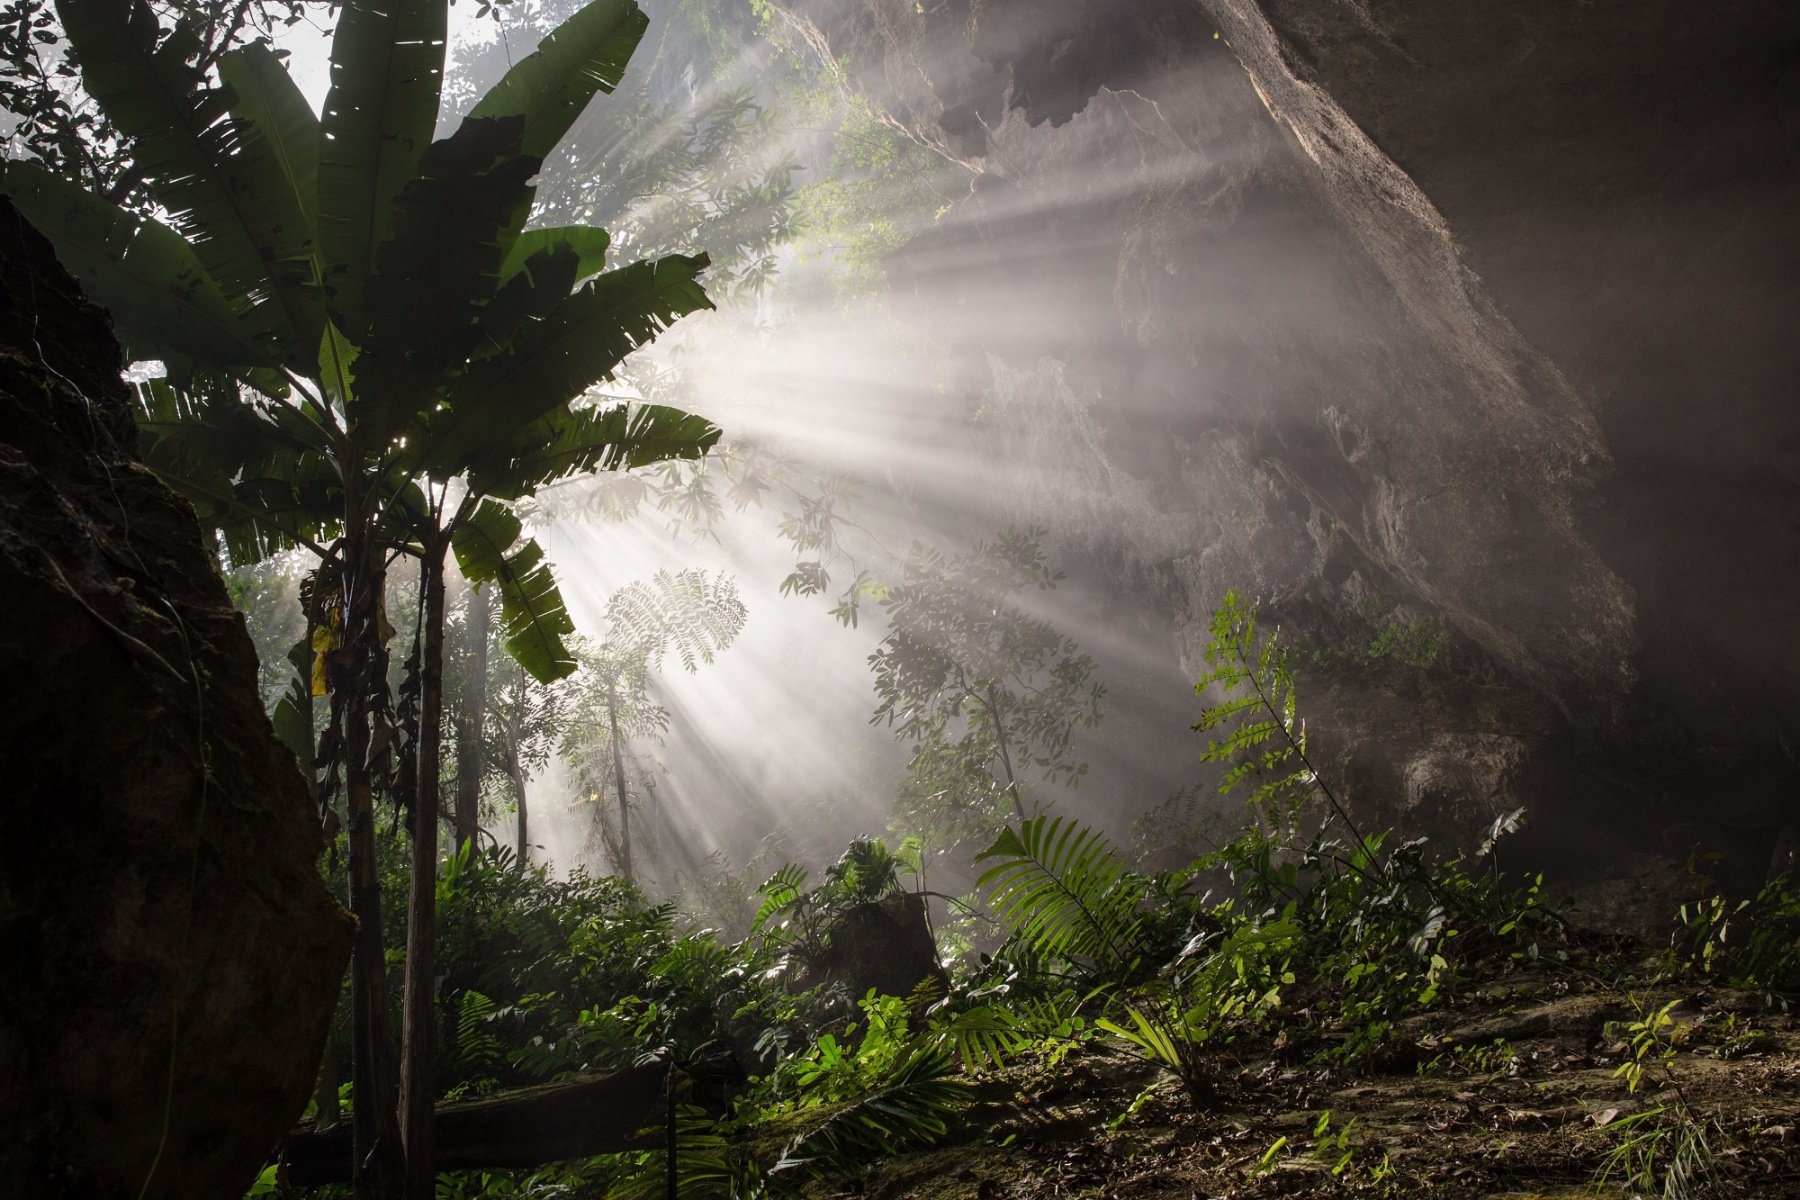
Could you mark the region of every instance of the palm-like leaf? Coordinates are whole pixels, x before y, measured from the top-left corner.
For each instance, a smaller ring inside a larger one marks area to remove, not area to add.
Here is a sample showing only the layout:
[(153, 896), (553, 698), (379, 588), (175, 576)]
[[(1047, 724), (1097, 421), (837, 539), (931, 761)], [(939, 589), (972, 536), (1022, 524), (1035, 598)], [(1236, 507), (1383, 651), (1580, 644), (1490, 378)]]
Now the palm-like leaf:
[(191, 247), (177, 232), (153, 219), (140, 218), (28, 162), (6, 163), (1, 187), (33, 224), (51, 239), (63, 264), (80, 280), (87, 292), (109, 308), (128, 351), (136, 358), (162, 359), (175, 373), (196, 362), (241, 368), (273, 366), (272, 361), (247, 335), (238, 318), (246, 305), (229, 302), (203, 267)]
[(1127, 966), (1137, 951), (1140, 925), (1139, 910), (1147, 890), (1143, 879), (1131, 872), (1104, 836), (1071, 820), (1043, 815), (1002, 831), (992, 845), (976, 857), (976, 862), (996, 862), (978, 879), (978, 887), (989, 888), (995, 917), (1014, 928), (1013, 938), (1038, 954), (1069, 960), (1084, 960), (1097, 967)]
[(451, 392), (448, 407), (433, 418), (422, 437), (422, 452), (435, 462), (460, 463), (609, 376), (629, 353), (650, 341), (678, 317), (712, 306), (696, 279), (708, 262), (704, 257), (671, 256), (603, 274), (564, 300), (544, 320), (527, 322), (514, 334), (510, 351), (477, 361)]
[(501, 266), (499, 276), (502, 283), (526, 269), (527, 264), (534, 256), (547, 251), (566, 250), (576, 255), (576, 280), (583, 280), (604, 268), (606, 254), (610, 246), (610, 236), (605, 230), (587, 226), (571, 226), (524, 230), (519, 233)]
[(432, 144), (418, 161), (419, 173), (395, 199), (396, 230), (378, 249), (375, 272), (366, 285), (367, 329), (358, 342), (363, 351), (355, 369), (358, 424), (367, 428), (364, 445), (377, 452), (417, 414), (431, 411), (446, 384), (460, 373), (479, 340), (477, 321), (497, 287), (500, 264), (530, 209), (532, 190), (528, 182), (541, 164), (517, 153), (521, 121), (517, 118), (464, 121), (453, 136)]
[(955, 1059), (942, 1047), (922, 1043), (910, 1050), (880, 1087), (789, 1144), (770, 1172), (771, 1178), (799, 1170), (814, 1175), (833, 1170), (855, 1170), (868, 1159), (935, 1142), (946, 1133), (949, 1118), (973, 1096), (973, 1086), (953, 1076), (957, 1069)]
[(577, 665), (564, 640), (575, 630), (552, 575), (535, 540), (520, 541), (522, 527), (517, 517), (501, 504), (486, 500), (456, 526), (451, 544), (462, 572), (472, 583), (495, 583), (502, 603), (501, 623), (505, 644), (513, 658), (538, 681), (546, 683), (570, 674)]
[(523, 118), (521, 152), (541, 160), (550, 153), (597, 92), (612, 92), (649, 24), (634, 0), (594, 0), (546, 36), (535, 52), (515, 65), (472, 109), (468, 119)]
[(563, 407), (534, 421), (519, 433), (469, 464), (471, 487), (480, 494), (512, 500), (574, 474), (599, 470), (612, 471), (679, 459), (698, 459), (718, 441), (722, 431), (705, 419), (666, 406), (638, 405), (576, 411)]
[(191, 243), (200, 262), (229, 299), (252, 303), (243, 319), (251, 336), (279, 361), (302, 366), (310, 359), (323, 315), (323, 298), (311, 279), (312, 232), (265, 141), (244, 137), (240, 125), (229, 117), (230, 90), (198, 88), (192, 62), (200, 47), (197, 37), (183, 26), (163, 38), (154, 12), (144, 0), (60, 0), (58, 10), (71, 43), (81, 58), (84, 86), (132, 145), (132, 154), (156, 198)]
[(366, 319), (363, 289), (375, 266), (378, 247), (393, 231), (395, 200), (417, 175), (419, 160), (432, 140), (440, 102), (447, 27), (446, 0), (347, 0), (338, 18), (332, 46), (332, 85), (324, 105), (317, 196), (317, 227), (325, 259), (333, 268), (326, 281), (340, 328), (360, 339)]
[[(267, 156), (283, 184), (279, 204), (308, 231), (308, 242), (315, 248), (316, 192), (321, 137), (319, 120), (279, 59), (263, 43), (253, 43), (222, 56), (219, 63), (220, 78), (231, 89), (230, 111), (241, 128), (241, 150)], [(310, 261), (297, 265), (311, 271)]]

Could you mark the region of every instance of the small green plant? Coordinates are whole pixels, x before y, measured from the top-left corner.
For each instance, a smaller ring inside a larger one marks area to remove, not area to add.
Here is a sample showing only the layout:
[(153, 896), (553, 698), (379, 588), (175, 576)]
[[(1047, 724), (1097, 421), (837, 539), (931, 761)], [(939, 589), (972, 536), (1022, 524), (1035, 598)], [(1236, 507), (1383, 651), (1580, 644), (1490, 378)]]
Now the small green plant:
[(1679, 914), (1682, 930), (1675, 947), (1679, 964), (1702, 977), (1721, 980), (1741, 989), (1766, 992), (1772, 1003), (1786, 1004), (1776, 993), (1800, 991), (1800, 890), (1785, 874), (1767, 882), (1753, 898), (1733, 902), (1715, 891), (1683, 906)]
[(1691, 1035), (1692, 1026), (1672, 1016), (1677, 1000), (1623, 1027), (1628, 1055), (1613, 1075), (1626, 1081), (1629, 1093), (1636, 1094), (1647, 1082), (1663, 1085), (1665, 1101), (1613, 1121), (1607, 1128), (1619, 1140), (1605, 1155), (1594, 1182), (1600, 1186), (1615, 1178), (1628, 1189), (1644, 1195), (1658, 1195), (1667, 1200), (1692, 1200), (1706, 1185), (1718, 1182), (1714, 1145), (1726, 1136), (1717, 1116), (1704, 1117), (1693, 1110), (1673, 1068), (1678, 1052)]
[(1313, 1130), (1314, 1145), (1313, 1156), (1320, 1162), (1329, 1167), (1333, 1176), (1341, 1176), (1350, 1168), (1357, 1152), (1351, 1138), (1357, 1121), (1354, 1117), (1334, 1133), (1331, 1128), (1331, 1112), (1328, 1110), (1321, 1112)]
[(1391, 658), (1421, 670), (1428, 670), (1441, 664), (1448, 657), (1450, 638), (1442, 627), (1428, 619), (1408, 619), (1397, 616), (1385, 621), (1367, 649), (1370, 658)]
[(1139, 987), (1122, 1005), (1125, 1023), (1101, 1017), (1095, 1025), (1147, 1059), (1173, 1070), (1196, 1103), (1206, 1105), (1216, 1101), (1215, 1057), (1224, 1045), (1256, 1030), (1280, 1007), (1282, 988), (1297, 981), (1288, 963), (1300, 938), (1300, 928), (1291, 921), (1279, 919), (1260, 924), (1246, 922), (1228, 933), (1197, 934), (1162, 976)]

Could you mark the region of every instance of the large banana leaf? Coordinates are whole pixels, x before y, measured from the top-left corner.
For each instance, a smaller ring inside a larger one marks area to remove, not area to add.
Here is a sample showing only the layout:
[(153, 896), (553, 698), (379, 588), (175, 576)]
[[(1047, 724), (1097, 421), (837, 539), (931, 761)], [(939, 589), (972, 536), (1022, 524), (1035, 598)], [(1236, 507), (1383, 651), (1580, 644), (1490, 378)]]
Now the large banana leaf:
[(59, 0), (57, 8), (67, 35), (81, 62), (83, 86), (131, 143), (133, 159), (176, 228), (191, 242), (200, 261), (227, 297), (254, 303), (243, 319), (251, 337), (279, 361), (304, 367), (317, 340), (323, 300), (311, 277), (312, 234), (264, 140), (244, 137), (228, 113), (229, 90), (199, 88), (192, 66), (200, 41), (185, 25), (163, 38), (155, 15), (146, 0)]
[(182, 236), (158, 221), (134, 215), (31, 163), (6, 163), (0, 186), (30, 221), (52, 241), (60, 259), (94, 299), (109, 308), (122, 339), (133, 358), (162, 359), (177, 373), (194, 362), (241, 369), (274, 366), (263, 350), (250, 339), (237, 317), (246, 304), (235, 305), (223, 295)]
[(192, 503), (202, 520), (220, 530), (235, 562), (257, 561), (274, 551), (304, 544), (321, 545), (333, 538), (344, 506), (340, 478), (320, 449), (316, 428), (286, 408), (258, 408), (239, 401), (235, 382), (200, 378), (179, 391), (158, 380), (137, 387), (141, 453), (147, 465)]
[(521, 118), (465, 120), (453, 136), (433, 144), (420, 160), (420, 173), (394, 202), (399, 221), (394, 235), (380, 247), (377, 271), (367, 285), (368, 325), (355, 370), (358, 424), (367, 434), (365, 445), (378, 450), (416, 418), (433, 410), (444, 386), (460, 371), (478, 342), (477, 318), (495, 293), (500, 266), (513, 236), (529, 212), (532, 190), (528, 182), (541, 164), (517, 153)]
[(452, 532), (452, 547), (463, 575), (474, 584), (495, 583), (502, 601), (501, 624), (505, 643), (511, 656), (538, 681), (548, 683), (571, 673), (577, 664), (563, 640), (575, 631), (554, 579), (535, 540), (519, 541), (523, 529), (518, 519), (505, 505), (485, 500)]
[(331, 87), (324, 108), (318, 182), (318, 229), (325, 260), (332, 268), (326, 283), (339, 327), (359, 341), (366, 318), (364, 285), (375, 268), (378, 247), (394, 229), (394, 201), (418, 173), (419, 161), (433, 138), (441, 95), (447, 27), (447, 0), (347, 0), (338, 18), (332, 49)]
[[(357, 418), (372, 434), (371, 445), (383, 445), (406, 429), (412, 416), (432, 411), (440, 388), (457, 373), (480, 342), (475, 324), (501, 284), (502, 272), (530, 210), (534, 190), (529, 184), (543, 160), (597, 91), (614, 87), (648, 23), (632, 0), (594, 0), (545, 38), (537, 51), (515, 66), (475, 108), (450, 137), (434, 143), (418, 157), (418, 174), (394, 197), (392, 234), (379, 245), (364, 293), (367, 334), (355, 337), (365, 352), (357, 372), (363, 407)], [(588, 262), (593, 258), (593, 238), (560, 239)]]
[[(231, 113), (238, 122), (244, 151), (265, 153), (273, 163), (283, 183), (279, 201), (308, 229), (308, 240), (316, 247), (314, 236), (320, 137), (320, 121), (274, 52), (260, 41), (223, 55), (219, 63), (220, 79), (231, 88)], [(311, 272), (312, 263), (300, 264)]]
[(670, 407), (656, 405), (618, 406), (600, 410), (573, 411), (564, 406), (532, 422), (509, 442), (477, 460), (470, 470), (470, 487), (479, 494), (514, 500), (553, 482), (581, 472), (626, 469), (670, 460), (700, 458), (717, 442), (722, 432), (708, 420)]
[(512, 67), (469, 113), (470, 119), (519, 116), (524, 118), (521, 152), (542, 159), (548, 156), (597, 92), (613, 92), (649, 23), (634, 0), (593, 0), (540, 42), (538, 50)]
[(602, 275), (565, 300), (544, 320), (527, 322), (513, 334), (509, 352), (476, 361), (451, 392), (447, 407), (435, 414), (414, 450), (420, 460), (457, 473), (485, 448), (509, 440), (524, 426), (564, 404), (609, 375), (629, 353), (648, 342), (681, 315), (712, 307), (696, 277), (707, 265), (706, 255), (694, 257), (674, 256), (638, 263)]
[(523, 230), (515, 239), (499, 271), (499, 281), (504, 284), (526, 269), (529, 262), (540, 253), (568, 250), (577, 256), (576, 279), (582, 280), (604, 269), (605, 257), (610, 245), (610, 236), (606, 230), (588, 226), (571, 226)]

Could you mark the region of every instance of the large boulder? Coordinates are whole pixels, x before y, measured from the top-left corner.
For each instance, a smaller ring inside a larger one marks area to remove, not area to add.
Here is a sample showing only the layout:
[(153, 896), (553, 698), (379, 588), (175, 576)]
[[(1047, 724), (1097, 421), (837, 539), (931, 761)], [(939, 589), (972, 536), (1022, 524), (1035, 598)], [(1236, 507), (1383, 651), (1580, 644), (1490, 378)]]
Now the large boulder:
[(306, 1103), (348, 953), (352, 921), (330, 896), (315, 866), (321, 843), (314, 810), (292, 754), (276, 740), (257, 693), (255, 653), (190, 508), (139, 464), (117, 343), (105, 314), (85, 299), (42, 237), (0, 199), (0, 612), (0, 693), (8, 698), (0, 728), (1, 811), (8, 834), (0, 845), (0, 1195), (19, 1197), (237, 1199)]

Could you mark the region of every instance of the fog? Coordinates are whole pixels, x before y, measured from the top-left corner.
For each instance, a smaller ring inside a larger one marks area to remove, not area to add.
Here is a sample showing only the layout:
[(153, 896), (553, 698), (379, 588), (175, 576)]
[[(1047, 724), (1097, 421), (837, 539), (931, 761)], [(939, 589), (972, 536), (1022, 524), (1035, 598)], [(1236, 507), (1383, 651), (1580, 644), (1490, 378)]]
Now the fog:
[[(846, 265), (842, 231), (814, 223), (771, 247), (770, 278), (681, 323), (640, 356), (609, 394), (642, 395), (705, 415), (723, 428), (726, 453), (748, 447), (780, 470), (761, 503), (740, 511), (728, 504), (708, 523), (681, 522), (650, 500), (625, 519), (594, 515), (588, 491), (611, 482), (564, 484), (537, 509), (532, 528), (549, 554), (578, 627), (598, 635), (612, 591), (661, 569), (697, 567), (733, 576), (749, 613), (743, 635), (713, 663), (689, 675), (670, 661), (656, 674), (652, 692), (671, 717), (665, 740), (631, 747), (653, 783), (643, 820), (669, 870), (696, 871), (714, 851), (735, 867), (757, 856), (828, 862), (851, 836), (898, 836), (887, 815), (908, 756), (887, 727), (874, 725), (869, 657), (886, 632), (879, 602), (865, 596), (854, 629), (831, 616), (830, 606), (860, 571), (874, 584), (899, 582), (904, 556), (915, 542), (954, 555), (1010, 526), (1039, 529), (1063, 582), (1023, 601), (1094, 657), (1107, 695), (1104, 722), (1077, 735), (1078, 756), (1089, 768), (1078, 789), (1044, 784), (1031, 801), (1084, 816), (1124, 836), (1132, 819), (1197, 779), (1196, 702), (1168, 606), (1108, 541), (1121, 520), (1171, 526), (1141, 489), (1121, 488), (1089, 410), (1098, 400), (1067, 381), (1055, 360), (976, 359), (943, 335), (951, 288), (935, 289), (937, 274), (961, 286), (968, 262), (914, 257), (899, 288), (887, 263)], [(649, 3), (652, 29), (620, 88), (680, 114), (698, 112), (724, 91), (745, 86), (766, 116), (752, 155), (795, 160), (797, 188), (816, 188), (838, 171), (861, 189), (860, 210), (913, 221), (886, 256), (919, 232), (956, 235), (979, 176), (949, 154), (927, 153), (927, 173), (888, 198), (880, 173), (844, 172), (842, 96), (835, 134), (787, 93), (759, 82), (772, 51), (766, 37), (738, 35), (734, 55), (698, 44), (675, 6)], [(465, 3), (453, 8), (445, 119), (439, 133), (562, 13), (556, 6), (516, 4), (484, 19)], [(533, 839), (560, 869), (591, 859), (590, 816), (554, 757), (532, 782)], [(779, 585), (802, 557), (777, 528), (824, 485), (845, 490), (833, 546), (821, 557), (833, 580), (822, 596), (782, 596)], [(983, 328), (1015, 328), (1019, 344), (1068, 319), (1022, 270), (1016, 286), (995, 288)], [(540, 178), (541, 205), (580, 188), (579, 170), (609, 133), (602, 96)], [(302, 25), (283, 37), (290, 69), (316, 106), (328, 87), (328, 39)], [(1060, 202), (1052, 190), (1015, 195), (1008, 219)], [(807, 48), (778, 22), (762, 32), (784, 42), (790, 76)], [(622, 220), (641, 223), (654, 197), (634, 196)], [(721, 251), (666, 235), (661, 249)], [(1129, 119), (1155, 121), (1154, 106), (1135, 103)], [(919, 188), (938, 209), (917, 220)], [(1186, 171), (1178, 156), (1156, 171)]]

